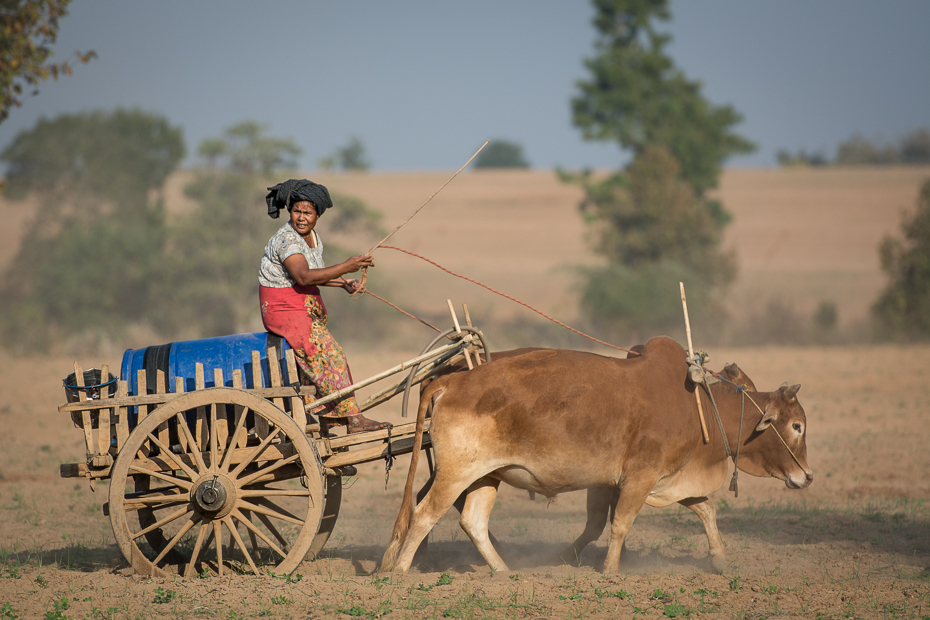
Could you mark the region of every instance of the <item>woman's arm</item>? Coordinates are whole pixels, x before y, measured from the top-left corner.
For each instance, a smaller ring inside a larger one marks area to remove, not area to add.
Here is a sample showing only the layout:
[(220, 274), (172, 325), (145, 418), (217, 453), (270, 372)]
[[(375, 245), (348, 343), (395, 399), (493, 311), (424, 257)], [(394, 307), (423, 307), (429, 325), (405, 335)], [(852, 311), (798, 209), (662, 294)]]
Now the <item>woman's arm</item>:
[(342, 276), (347, 273), (353, 273), (364, 267), (373, 267), (374, 263), (371, 255), (354, 256), (339, 264), (319, 269), (309, 269), (306, 258), (300, 254), (293, 254), (283, 261), (284, 266), (291, 277), (298, 285), (305, 286), (315, 285), (330, 286), (339, 286), (345, 288), (346, 281)]

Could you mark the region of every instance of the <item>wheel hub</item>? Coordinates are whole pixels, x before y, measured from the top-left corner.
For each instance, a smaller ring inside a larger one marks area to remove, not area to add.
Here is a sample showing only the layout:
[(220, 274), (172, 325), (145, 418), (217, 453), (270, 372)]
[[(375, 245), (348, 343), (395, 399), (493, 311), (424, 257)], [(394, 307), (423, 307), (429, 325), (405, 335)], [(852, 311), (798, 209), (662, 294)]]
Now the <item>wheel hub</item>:
[(221, 518), (230, 513), (235, 503), (236, 496), (233, 484), (226, 476), (212, 474), (203, 477), (199, 480), (192, 495), (194, 504), (200, 512), (207, 514), (214, 518)]

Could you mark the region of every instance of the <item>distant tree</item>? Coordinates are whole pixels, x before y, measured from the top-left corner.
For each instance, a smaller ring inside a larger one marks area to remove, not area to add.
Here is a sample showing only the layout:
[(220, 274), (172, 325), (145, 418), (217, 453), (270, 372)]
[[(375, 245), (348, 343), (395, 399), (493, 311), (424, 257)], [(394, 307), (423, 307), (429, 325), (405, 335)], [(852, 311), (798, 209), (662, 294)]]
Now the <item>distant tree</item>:
[(809, 166), (816, 167), (828, 165), (827, 157), (822, 153), (808, 153), (804, 150), (800, 150), (796, 153), (792, 153), (786, 150), (779, 150), (776, 154), (776, 158), (780, 166), (785, 167)]
[(529, 164), (524, 157), (522, 145), (504, 140), (498, 140), (494, 139), (483, 149), (474, 162), (474, 168), (528, 168)]
[(879, 247), (881, 267), (890, 280), (888, 286), (873, 306), (873, 313), (880, 335), (901, 338), (930, 338), (930, 178), (921, 187), (917, 202), (917, 209), (913, 216), (904, 218), (901, 227), (905, 239), (886, 237)]
[(902, 139), (900, 150), (900, 159), (906, 163), (930, 163), (930, 129), (922, 128), (908, 134)]
[(32, 130), (21, 132), (0, 156), (8, 165), (9, 197), (16, 199), (34, 196), (41, 207), (25, 235), (20, 249), (0, 285), (0, 322), (9, 342), (42, 349), (60, 338), (93, 331), (101, 332), (118, 330), (132, 322), (143, 321), (156, 303), (153, 293), (166, 236), (164, 208), (159, 194), (167, 177), (185, 155), (181, 130), (170, 126), (162, 117), (137, 111), (118, 110), (112, 113), (87, 113), (40, 121)]
[(714, 106), (702, 96), (700, 82), (688, 80), (664, 50), (671, 36), (657, 32), (654, 22), (671, 19), (667, 0), (592, 0), (597, 13), (593, 22), (598, 33), (595, 56), (584, 61), (591, 78), (577, 82), (580, 93), (572, 99), (573, 123), (582, 130), (585, 140), (613, 140), (623, 148), (638, 153), (650, 145), (663, 145), (681, 164), (681, 175), (699, 195), (716, 186), (723, 162), (732, 155), (750, 152), (755, 148), (751, 142), (733, 132), (732, 128), (743, 119), (731, 106)]
[(277, 170), (297, 168), (297, 158), (303, 151), (289, 138), (271, 138), (264, 135), (268, 127), (253, 121), (242, 121), (227, 128), (221, 137), (202, 141), (198, 148), (198, 154), (205, 158), (209, 167), (226, 167), (240, 173), (259, 173), (267, 176)]
[(692, 282), (688, 301), (695, 314), (711, 306), (716, 292), (732, 280), (735, 270), (733, 258), (717, 249), (730, 216), (719, 202), (705, 198), (706, 191), (716, 186), (724, 161), (732, 155), (752, 151), (755, 146), (732, 130), (742, 117), (732, 107), (712, 105), (702, 95), (700, 82), (688, 80), (664, 50), (671, 37), (656, 30), (655, 22), (671, 19), (667, 0), (592, 0), (596, 10), (594, 24), (598, 33), (595, 56), (584, 61), (591, 78), (578, 82), (579, 93), (572, 101), (573, 122), (588, 140), (612, 140), (634, 153), (631, 165), (599, 181), (588, 172), (578, 175), (562, 174), (562, 179), (580, 184), (587, 195), (581, 206), (594, 230), (595, 249), (609, 259), (607, 268), (587, 271), (582, 300), (583, 311), (606, 331), (635, 327), (642, 331), (666, 326), (666, 316), (654, 303), (661, 297), (678, 317), (678, 281)]
[(898, 152), (894, 145), (874, 142), (857, 133), (847, 140), (839, 144), (835, 161), (839, 165), (880, 165), (896, 163), (899, 159)]
[(32, 192), (55, 203), (74, 201), (84, 208), (104, 202), (119, 203), (122, 208), (147, 204), (149, 190), (160, 188), (184, 156), (185, 150), (181, 129), (172, 127), (165, 118), (138, 110), (118, 109), (112, 112), (101, 111), (62, 115), (50, 120), (40, 119), (32, 129), (20, 132), (0, 154), (0, 160), (7, 163), (7, 196), (19, 200)]
[[(57, 80), (59, 75), (72, 75), (72, 66), (70, 62), (50, 63), (46, 62), (52, 54), (51, 46), (56, 42), (60, 19), (67, 15), (67, 6), (71, 0), (0, 0), (0, 124), (8, 117), (11, 108), (20, 106), (26, 90), (31, 89), (30, 95), (37, 95), (39, 83), (51, 77)], [(75, 60), (85, 64), (97, 56), (94, 51), (75, 52)]]
[[(608, 268), (589, 270), (583, 296), (583, 305), (589, 318), (607, 328), (611, 322), (619, 326), (664, 327), (665, 314), (651, 303), (660, 298), (676, 300), (678, 280), (693, 283), (688, 303), (696, 312), (709, 307), (713, 289), (729, 283), (735, 274), (735, 264), (732, 256), (719, 250), (722, 228), (713, 213), (688, 183), (681, 179), (678, 161), (663, 146), (650, 146), (639, 153), (626, 171), (612, 175), (609, 179), (589, 186), (582, 208), (592, 228), (594, 249), (608, 259)], [(665, 305), (677, 320), (678, 310), (675, 304)]]
[(332, 154), (319, 159), (317, 164), (324, 170), (340, 169), (350, 171), (365, 171), (369, 169), (371, 165), (367, 155), (364, 143), (357, 137), (353, 136), (345, 146), (339, 148)]

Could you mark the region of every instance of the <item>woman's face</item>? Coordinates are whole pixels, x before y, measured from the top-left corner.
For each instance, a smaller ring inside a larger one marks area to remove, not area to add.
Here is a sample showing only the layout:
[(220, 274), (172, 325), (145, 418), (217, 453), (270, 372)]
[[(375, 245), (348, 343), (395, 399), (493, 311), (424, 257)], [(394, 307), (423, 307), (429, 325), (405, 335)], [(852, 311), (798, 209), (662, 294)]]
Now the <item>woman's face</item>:
[(290, 215), (290, 225), (303, 237), (307, 237), (314, 228), (318, 220), (318, 216), (315, 208), (310, 201), (300, 201), (292, 204)]

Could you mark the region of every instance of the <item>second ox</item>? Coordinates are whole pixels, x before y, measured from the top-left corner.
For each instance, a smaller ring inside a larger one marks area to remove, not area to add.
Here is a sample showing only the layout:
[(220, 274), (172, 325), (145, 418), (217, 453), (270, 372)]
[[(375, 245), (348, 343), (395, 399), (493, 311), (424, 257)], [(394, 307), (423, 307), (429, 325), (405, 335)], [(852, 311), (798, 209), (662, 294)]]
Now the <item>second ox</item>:
[[(727, 475), (727, 457), (720, 431), (710, 417), (710, 442), (704, 445), (684, 348), (668, 337), (651, 338), (641, 357), (623, 360), (574, 351), (541, 350), (479, 366), (476, 370), (440, 377), (423, 390), (417, 419), (419, 444), (427, 409), (433, 410), (430, 434), (436, 457), (435, 480), (422, 502), (413, 508), (413, 475), (418, 464), (419, 445), (415, 445), (403, 501), (391, 540), (379, 570), (409, 571), (417, 546), (463, 491), (466, 497), (460, 524), (493, 570), (508, 570), (488, 538), (488, 522), (500, 482), (552, 497), (560, 493), (596, 487), (611, 488), (618, 492), (604, 570), (617, 570), (623, 541), (643, 503), (659, 507), (684, 500), (701, 517), (708, 532), (712, 562), (719, 571), (724, 564), (724, 549), (713, 518), (713, 506), (706, 496), (721, 487)], [(743, 395), (732, 385), (717, 383), (712, 388), (729, 444), (740, 449), (738, 468), (752, 475), (778, 477), (790, 488), (806, 488), (814, 478), (806, 460), (806, 416), (796, 397), (799, 385), (751, 395), (763, 414), (741, 407)], [(747, 417), (741, 426), (740, 411)]]

